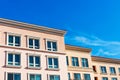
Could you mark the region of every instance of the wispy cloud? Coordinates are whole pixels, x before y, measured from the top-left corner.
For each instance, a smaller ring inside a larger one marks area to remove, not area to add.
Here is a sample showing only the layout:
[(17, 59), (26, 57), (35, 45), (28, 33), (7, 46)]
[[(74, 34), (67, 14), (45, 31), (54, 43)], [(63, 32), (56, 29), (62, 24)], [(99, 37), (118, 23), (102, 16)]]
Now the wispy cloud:
[(89, 37), (81, 36), (75, 36), (74, 39), (75, 40), (78, 42), (83, 43), (87, 45), (96, 46), (105, 46), (114, 45), (118, 46), (119, 45), (120, 47), (120, 42), (116, 41), (107, 41), (100, 39), (96, 37), (90, 36), (92, 37), (87, 38)]

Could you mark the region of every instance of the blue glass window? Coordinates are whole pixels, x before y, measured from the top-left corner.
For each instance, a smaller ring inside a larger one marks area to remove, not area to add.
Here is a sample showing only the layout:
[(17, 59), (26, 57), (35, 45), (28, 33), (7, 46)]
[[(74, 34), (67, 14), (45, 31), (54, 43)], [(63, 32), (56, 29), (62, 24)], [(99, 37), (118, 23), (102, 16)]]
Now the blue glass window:
[(84, 80), (91, 80), (90, 74), (84, 74)]
[(8, 73), (8, 75), (7, 80), (21, 80), (21, 74), (17, 73)]
[(48, 60), (48, 68), (58, 68), (58, 58), (53, 58), (49, 57)]
[(79, 66), (78, 58), (76, 57), (72, 57), (72, 66)]

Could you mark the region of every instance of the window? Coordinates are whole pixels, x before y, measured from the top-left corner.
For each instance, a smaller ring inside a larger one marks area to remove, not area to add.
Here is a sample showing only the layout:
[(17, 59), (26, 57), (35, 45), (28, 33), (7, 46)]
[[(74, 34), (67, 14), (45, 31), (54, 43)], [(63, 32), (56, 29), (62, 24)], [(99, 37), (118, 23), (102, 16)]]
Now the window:
[(119, 74), (120, 72), (120, 68), (118, 68)]
[(68, 80), (71, 80), (70, 73), (68, 73)]
[(29, 74), (29, 80), (41, 80), (41, 75), (39, 74)]
[(88, 63), (88, 59), (86, 58), (82, 58), (82, 67), (89, 67)]
[(7, 44), (10, 46), (20, 46), (21, 42), (20, 44), (20, 36), (14, 35), (8, 35), (7, 39), (8, 38)]
[(114, 67), (110, 67), (110, 73), (112, 74), (116, 74), (116, 72)]
[(96, 67), (97, 66), (93, 66), (93, 71), (96, 72), (97, 72)]
[(37, 56), (29, 55), (29, 67), (34, 68), (40, 68), (40, 56)]
[(107, 77), (103, 77), (102, 80), (108, 80), (108, 78)]
[(81, 76), (80, 73), (74, 73), (74, 80), (81, 80)]
[(90, 74), (84, 74), (84, 80), (91, 80)]
[(101, 66), (101, 73), (107, 73), (106, 68), (105, 66)]
[(39, 39), (33, 38), (29, 38), (29, 46), (28, 44), (29, 48), (37, 49), (41, 48), (40, 47)]
[(20, 54), (10, 53), (8, 53), (7, 56), (7, 65), (10, 66), (20, 66), (21, 61), (20, 60)]
[(49, 41), (47, 40), (46, 44), (48, 45), (46, 47), (48, 51), (57, 51), (57, 42), (55, 41)]
[(21, 80), (21, 74), (19, 73), (7, 73), (7, 80)]
[(117, 80), (117, 78), (113, 78), (110, 80)]
[(78, 58), (76, 57), (72, 57), (72, 66), (79, 66)]
[(66, 64), (69, 65), (68, 56), (66, 56)]
[(94, 80), (98, 80), (98, 77), (94, 77)]
[(51, 69), (58, 69), (59, 65), (58, 64), (58, 58), (52, 57), (48, 57), (48, 68)]
[(49, 80), (60, 80), (60, 76), (58, 75), (49, 75)]

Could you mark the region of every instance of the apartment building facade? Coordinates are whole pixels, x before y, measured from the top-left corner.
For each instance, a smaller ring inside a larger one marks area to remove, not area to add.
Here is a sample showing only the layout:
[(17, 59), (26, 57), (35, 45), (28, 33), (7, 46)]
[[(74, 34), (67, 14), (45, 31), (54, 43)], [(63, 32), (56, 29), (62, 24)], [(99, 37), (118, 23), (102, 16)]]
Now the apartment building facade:
[(25, 23), (15, 21), (4, 19), (0, 19), (0, 60), (0, 80), (67, 80), (67, 74), (66, 57), (65, 50), (64, 37), (65, 31), (54, 29), (43, 27)]
[(68, 67), (68, 80), (93, 80), (94, 78), (92, 66), (91, 55), (91, 49), (84, 48), (75, 46), (67, 45), (65, 45), (66, 51), (66, 63)]
[(118, 59), (105, 58), (103, 57), (92, 56), (92, 61), (94, 76), (94, 80), (120, 80), (120, 60)]

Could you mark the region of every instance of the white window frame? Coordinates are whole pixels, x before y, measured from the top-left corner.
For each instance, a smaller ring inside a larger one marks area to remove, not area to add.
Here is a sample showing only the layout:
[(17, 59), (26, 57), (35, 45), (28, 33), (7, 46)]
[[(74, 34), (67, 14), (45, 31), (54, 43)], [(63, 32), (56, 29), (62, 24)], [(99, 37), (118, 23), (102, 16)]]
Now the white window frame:
[(40, 75), (41, 79), (42, 80), (42, 75), (37, 73), (28, 73), (28, 80), (30, 80), (30, 75)]
[[(57, 40), (47, 39), (46, 40), (46, 50), (48, 51), (57, 52), (58, 50), (58, 41)], [(56, 43), (56, 51), (54, 51), (52, 42), (57, 42)], [(47, 44), (48, 46), (47, 41), (50, 41), (51, 43), (51, 48), (48, 48), (47, 46)], [(47, 49), (52, 49), (50, 50)]]
[[(37, 54), (34, 54), (30, 53), (26, 56), (28, 56), (28, 68), (32, 68), (40, 69), (41, 67), (41, 55)], [(40, 65), (39, 63), (40, 67), (36, 67), (35, 64), (36, 66), (35, 61), (35, 56), (38, 56), (40, 59)], [(33, 62), (34, 60), (33, 64), (33, 67), (31, 66), (29, 66), (29, 56), (33, 56)]]
[[(11, 67), (21, 67), (21, 53), (19, 52), (6, 51), (6, 66)], [(13, 54), (13, 65), (9, 65), (8, 62), (8, 54)], [(15, 54), (16, 54), (20, 55), (20, 65), (15, 65)]]
[[(59, 60), (58, 56), (47, 56), (47, 69), (55, 69), (59, 70)], [(58, 68), (55, 68), (54, 65), (54, 59), (53, 58), (57, 58), (58, 60)], [(54, 68), (49, 68), (49, 63), (48, 58), (52, 58), (52, 63), (53, 63), (52, 66)]]
[(61, 80), (60, 75), (56, 74), (49, 74), (48, 76), (48, 80), (50, 80), (50, 76), (59, 76), (60, 80)]
[(29, 40), (30, 38), (33, 39), (33, 48), (29, 48), (32, 49), (36, 49), (35, 46), (36, 48), (35, 43), (35, 39), (39, 40), (39, 50), (40, 48), (40, 38), (39, 37), (27, 36), (27, 45), (28, 49), (30, 45), (29, 44)]
[[(21, 47), (21, 34), (14, 33), (6, 32), (7, 36), (7, 45), (10, 46), (9, 43), (9, 35), (13, 36), (13, 43), (10, 44), (13, 44), (14, 47)], [(20, 38), (20, 46), (15, 46), (15, 36), (19, 36)]]
[[(6, 80), (8, 79), (8, 75), (9, 73), (14, 74), (20, 74), (20, 80), (21, 80), (21, 73), (15, 72), (6, 72)], [(13, 80), (14, 80), (14, 79), (13, 78)]]

